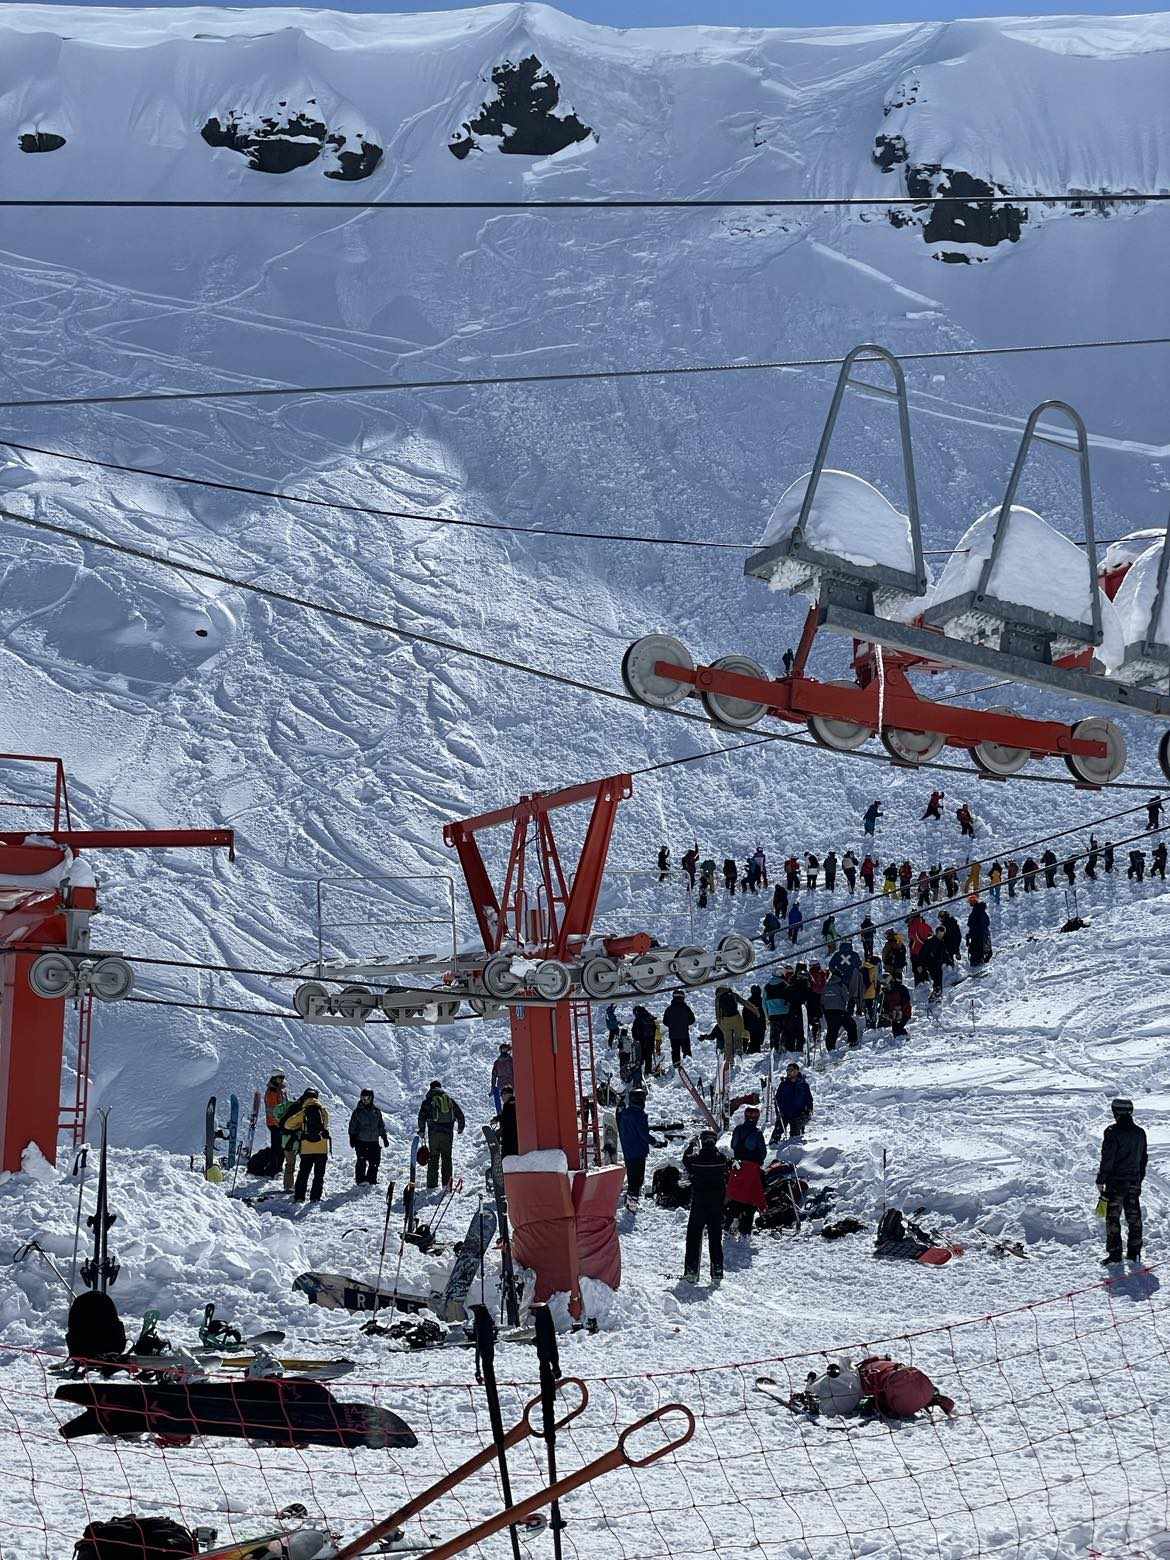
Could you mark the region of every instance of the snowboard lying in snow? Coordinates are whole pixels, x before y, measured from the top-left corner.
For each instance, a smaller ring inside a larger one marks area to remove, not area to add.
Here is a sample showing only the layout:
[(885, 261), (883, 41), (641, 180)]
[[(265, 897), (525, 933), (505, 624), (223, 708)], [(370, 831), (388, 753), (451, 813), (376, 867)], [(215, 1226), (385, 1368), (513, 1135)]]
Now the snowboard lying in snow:
[(305, 1293), (310, 1303), (330, 1309), (344, 1309), (357, 1312), (370, 1312), (392, 1307), (399, 1311), (411, 1313), (429, 1309), (431, 1296), (399, 1289), (376, 1289), (371, 1285), (344, 1275), (310, 1271), (297, 1276), (293, 1283), (293, 1288)]
[(338, 1402), (320, 1382), (283, 1378), (219, 1382), (71, 1383), (57, 1388), (56, 1400), (81, 1406), (85, 1412), (58, 1427), (64, 1440), (90, 1435), (134, 1435), (143, 1433), (169, 1437), (217, 1436), (262, 1442), (275, 1446), (305, 1446), (395, 1448), (417, 1446), (417, 1438), (407, 1423), (391, 1412), (369, 1404)]
[(328, 1534), (314, 1529), (303, 1528), (295, 1530), (284, 1530), (200, 1552), (198, 1560), (312, 1560), (331, 1543)]

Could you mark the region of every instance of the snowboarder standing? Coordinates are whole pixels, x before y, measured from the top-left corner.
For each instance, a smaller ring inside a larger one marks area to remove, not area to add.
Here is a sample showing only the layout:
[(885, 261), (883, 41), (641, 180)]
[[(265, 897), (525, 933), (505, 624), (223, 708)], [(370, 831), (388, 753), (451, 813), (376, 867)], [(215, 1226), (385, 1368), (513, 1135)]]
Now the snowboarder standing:
[(355, 1184), (377, 1185), (382, 1146), (388, 1146), (388, 1138), (382, 1113), (375, 1103), (373, 1089), (361, 1090), (358, 1104), (351, 1114), (348, 1131), (350, 1146), (355, 1150)]
[(456, 1129), (461, 1136), (465, 1129), (464, 1113), (456, 1100), (444, 1090), (441, 1080), (432, 1081), (419, 1109), (417, 1125), (420, 1136), (426, 1134), (429, 1150), (427, 1169), (427, 1188), (432, 1191), (438, 1187), (441, 1167), (443, 1189), (450, 1189), (453, 1177), (453, 1140)]
[(1106, 1236), (1107, 1252), (1103, 1264), (1119, 1263), (1122, 1259), (1121, 1220), (1124, 1212), (1127, 1229), (1127, 1259), (1133, 1261), (1140, 1259), (1143, 1235), (1140, 1195), (1148, 1160), (1146, 1132), (1133, 1121), (1133, 1101), (1126, 1098), (1116, 1098), (1110, 1103), (1115, 1122), (1104, 1131), (1096, 1184), (1106, 1203)]
[(712, 1282), (718, 1284), (723, 1278), (722, 1220), (726, 1197), (726, 1184), (730, 1166), (727, 1158), (718, 1148), (716, 1132), (712, 1129), (702, 1131), (697, 1144), (693, 1142), (684, 1153), (683, 1164), (691, 1185), (691, 1203), (686, 1235), (684, 1278), (689, 1283), (698, 1283), (703, 1238), (706, 1233)]
[(629, 1094), (627, 1104), (617, 1113), (617, 1124), (626, 1174), (628, 1204), (636, 1206), (641, 1194), (645, 1177), (646, 1163), (651, 1142), (649, 1122), (645, 1108), (646, 1094), (640, 1090), (634, 1090)]
[[(510, 1044), (505, 1042), (500, 1045), (498, 1054), (493, 1063), (490, 1081), (490, 1093), (497, 1117), (502, 1107), (503, 1091), (505, 1087), (514, 1088), (514, 1063)], [(607, 1029), (609, 1020), (609, 1012), (607, 1008)]]
[(331, 1143), (328, 1112), (320, 1103), (317, 1090), (309, 1089), (304, 1092), (298, 1107), (285, 1116), (283, 1123), (284, 1131), (295, 1136), (300, 1157), (295, 1179), (294, 1194), (296, 1202), (305, 1202), (307, 1192), (310, 1202), (320, 1202)]
[(282, 1153), (282, 1135), (281, 1118), (277, 1113), (279, 1107), (288, 1103), (288, 1096), (285, 1084), (285, 1073), (277, 1071), (273, 1073), (267, 1082), (264, 1099), (266, 1125), (270, 1134), (270, 1145), (275, 1155)]

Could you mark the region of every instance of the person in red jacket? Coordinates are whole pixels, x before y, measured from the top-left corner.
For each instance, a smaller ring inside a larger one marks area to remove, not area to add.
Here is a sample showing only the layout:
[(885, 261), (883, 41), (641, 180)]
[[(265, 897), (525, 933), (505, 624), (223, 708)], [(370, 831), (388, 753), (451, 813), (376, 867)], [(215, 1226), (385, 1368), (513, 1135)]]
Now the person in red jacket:
[(891, 1026), (893, 1036), (898, 1037), (905, 1036), (913, 1011), (912, 1001), (909, 992), (899, 977), (893, 977), (888, 982), (884, 996), (884, 1013)]
[(909, 918), (908, 928), (910, 960), (916, 986), (928, 978), (922, 959), (923, 948), (933, 935), (933, 928), (921, 913), (917, 912)]
[(270, 1133), (270, 1142), (272, 1150), (278, 1155), (282, 1153), (282, 1131), (281, 1120), (277, 1113), (279, 1107), (289, 1101), (285, 1083), (285, 1074), (279, 1071), (272, 1074), (267, 1084), (264, 1099), (266, 1125)]

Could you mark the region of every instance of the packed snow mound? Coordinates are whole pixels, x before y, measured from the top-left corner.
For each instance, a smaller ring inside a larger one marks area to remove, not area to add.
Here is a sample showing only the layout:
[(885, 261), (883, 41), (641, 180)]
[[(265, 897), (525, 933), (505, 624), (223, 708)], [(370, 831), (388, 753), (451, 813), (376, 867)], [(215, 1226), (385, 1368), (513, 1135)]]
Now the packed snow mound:
[[(1153, 616), (1157, 593), (1159, 575), (1165, 544), (1164, 537), (1146, 549), (1130, 567), (1113, 602), (1127, 650), (1149, 642), (1170, 648), (1170, 590), (1165, 593), (1155, 620)], [(1144, 658), (1136, 658), (1131, 655), (1130, 665), (1138, 676), (1152, 672), (1165, 680), (1168, 670), (1166, 663), (1155, 663), (1151, 666)]]
[(1108, 573), (1133, 564), (1153, 544), (1163, 539), (1166, 534), (1165, 527), (1138, 529), (1111, 543), (1099, 556), (1099, 568), (1101, 573)]
[[(807, 546), (865, 569), (877, 566), (913, 574), (915, 567), (910, 521), (872, 483), (850, 471), (826, 468), (821, 473), (802, 538)], [(762, 548), (788, 543), (796, 529), (812, 473), (806, 473), (787, 488), (771, 514), (760, 544)], [(774, 589), (789, 585), (789, 576), (807, 579), (810, 566), (795, 559), (782, 561), (771, 583)]]
[[(1057, 616), (1092, 629), (1092, 593), (1099, 593), (1104, 638), (1094, 654), (1106, 671), (1116, 669), (1124, 655), (1124, 641), (1116, 610), (1100, 590), (1089, 571), (1086, 553), (1030, 508), (1012, 504), (1007, 517), (1002, 548), (988, 582), (986, 594), (998, 601)], [(1000, 511), (998, 506), (982, 514), (965, 532), (922, 605), (935, 621), (944, 623), (949, 633), (978, 640), (998, 637), (1003, 619), (971, 605), (948, 614), (945, 607), (979, 590), (984, 564), (991, 554)], [(1079, 648), (1085, 641), (1057, 640), (1059, 648)]]

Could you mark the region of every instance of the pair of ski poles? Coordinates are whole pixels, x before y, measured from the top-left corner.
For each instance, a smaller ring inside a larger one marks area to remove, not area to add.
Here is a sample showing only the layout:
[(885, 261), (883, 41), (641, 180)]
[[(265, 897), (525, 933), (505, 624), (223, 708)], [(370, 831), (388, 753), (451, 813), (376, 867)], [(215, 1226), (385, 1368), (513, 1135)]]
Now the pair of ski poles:
[[(411, 1501), (337, 1551), (335, 1560), (351, 1560), (397, 1532), (402, 1525), (496, 1459), (505, 1468), (507, 1453), (529, 1437), (540, 1435), (551, 1449), (556, 1433), (582, 1414), (590, 1399), (585, 1383), (576, 1378), (555, 1378), (555, 1332), (553, 1336), (553, 1353), (542, 1356), (541, 1392), (528, 1403), (521, 1420), (508, 1431), (503, 1430), (497, 1394), (492, 1410), (494, 1379), (494, 1322), (484, 1308), (476, 1307), (477, 1334), (482, 1333), (488, 1353), (480, 1359), (493, 1422), (493, 1441)], [(695, 1417), (683, 1404), (668, 1404), (627, 1426), (611, 1449), (569, 1475), (558, 1478), (553, 1451), (548, 1486), (519, 1503), (512, 1502), (510, 1480), (503, 1484), (505, 1508), (462, 1534), (427, 1550), (427, 1560), (449, 1560), (507, 1528), (511, 1529), (514, 1555), (519, 1555), (517, 1526), (551, 1506), (555, 1556), (561, 1556), (559, 1502), (566, 1496), (618, 1467), (645, 1468), (678, 1450), (694, 1436)], [(682, 1416), (682, 1431), (641, 1458), (631, 1454), (628, 1443), (635, 1434), (672, 1416)], [(578, 1399), (557, 1416), (557, 1399), (571, 1388)], [(536, 1311), (538, 1337), (553, 1325), (540, 1322), (542, 1307)], [(541, 1411), (539, 1430), (532, 1416)], [(492, 1329), (491, 1341), (487, 1344), (487, 1329)]]

